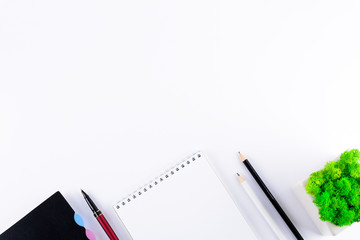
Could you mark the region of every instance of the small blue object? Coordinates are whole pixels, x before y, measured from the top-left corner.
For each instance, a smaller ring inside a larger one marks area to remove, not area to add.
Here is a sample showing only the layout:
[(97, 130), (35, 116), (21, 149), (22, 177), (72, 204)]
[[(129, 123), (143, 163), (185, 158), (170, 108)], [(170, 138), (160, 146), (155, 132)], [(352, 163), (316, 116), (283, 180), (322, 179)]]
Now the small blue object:
[(74, 215), (74, 219), (77, 224), (82, 227), (84, 227), (84, 222), (81, 216), (76, 213)]

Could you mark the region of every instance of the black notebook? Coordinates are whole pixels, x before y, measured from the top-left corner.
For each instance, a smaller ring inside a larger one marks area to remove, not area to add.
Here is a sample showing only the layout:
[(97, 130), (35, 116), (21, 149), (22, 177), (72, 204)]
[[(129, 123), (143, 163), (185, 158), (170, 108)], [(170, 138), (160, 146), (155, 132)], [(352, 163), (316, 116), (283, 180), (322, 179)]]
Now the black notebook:
[(2, 234), (0, 236), (0, 240), (82, 240), (95, 239), (92, 233), (83, 227), (83, 222), (80, 216), (76, 214), (60, 192), (57, 192), (45, 201), (7, 230)]

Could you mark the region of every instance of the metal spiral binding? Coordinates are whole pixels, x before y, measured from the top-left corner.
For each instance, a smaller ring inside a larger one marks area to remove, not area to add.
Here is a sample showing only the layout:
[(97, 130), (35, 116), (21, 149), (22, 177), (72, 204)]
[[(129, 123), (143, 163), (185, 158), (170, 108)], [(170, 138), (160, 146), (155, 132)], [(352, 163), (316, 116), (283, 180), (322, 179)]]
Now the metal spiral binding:
[(196, 153), (189, 158), (176, 165), (169, 170), (164, 173), (150, 182), (150, 183), (146, 184), (126, 197), (117, 203), (119, 204), (116, 205), (116, 209), (119, 209), (142, 195), (143, 194), (151, 190), (164, 181), (169, 178), (177, 172), (178, 172), (183, 168), (190, 164), (197, 159), (201, 158), (201, 153)]

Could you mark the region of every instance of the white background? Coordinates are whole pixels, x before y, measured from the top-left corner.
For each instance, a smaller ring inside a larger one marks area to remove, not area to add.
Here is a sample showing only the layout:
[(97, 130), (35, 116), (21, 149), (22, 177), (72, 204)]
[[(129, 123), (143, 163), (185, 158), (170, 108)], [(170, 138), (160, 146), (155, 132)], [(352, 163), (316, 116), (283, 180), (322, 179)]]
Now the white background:
[[(80, 187), (88, 192), (103, 211), (119, 236), (125, 236), (112, 206), (116, 201), (163, 170), (201, 149), (212, 161), (225, 185), (234, 197), (245, 217), (261, 239), (276, 239), (235, 178), (235, 171), (244, 174), (290, 240), (292, 235), (237, 158), (238, 149), (247, 155), (305, 239), (323, 239), (291, 191), (293, 186), (347, 149), (360, 147), (359, 81), (360, 77), (360, 3), (356, 1), (307, 0), (297, 1), (257, 0), (251, 1), (184, 0), (180, 1), (64, 0), (60, 1), (36, 0), (0, 0), (0, 203), (1, 207), (0, 232), (5, 230), (54, 192), (60, 190), (76, 211), (85, 218), (86, 227), (94, 231), (98, 239), (107, 239), (80, 195)], [(360, 224), (355, 224), (335, 239), (356, 239), (360, 232)]]

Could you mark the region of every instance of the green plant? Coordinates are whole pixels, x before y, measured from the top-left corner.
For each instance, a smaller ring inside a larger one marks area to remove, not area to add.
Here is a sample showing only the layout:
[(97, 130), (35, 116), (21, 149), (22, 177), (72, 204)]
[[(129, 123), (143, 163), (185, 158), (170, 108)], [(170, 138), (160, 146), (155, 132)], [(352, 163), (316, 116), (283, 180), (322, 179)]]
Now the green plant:
[(329, 221), (338, 226), (352, 225), (350, 224), (360, 221), (360, 152), (357, 148), (349, 151), (345, 151), (340, 157), (338, 161), (329, 161), (322, 170), (312, 173), (309, 178), (306, 188), (308, 193), (315, 197), (314, 202), (319, 208), (320, 219), (324, 221)]

